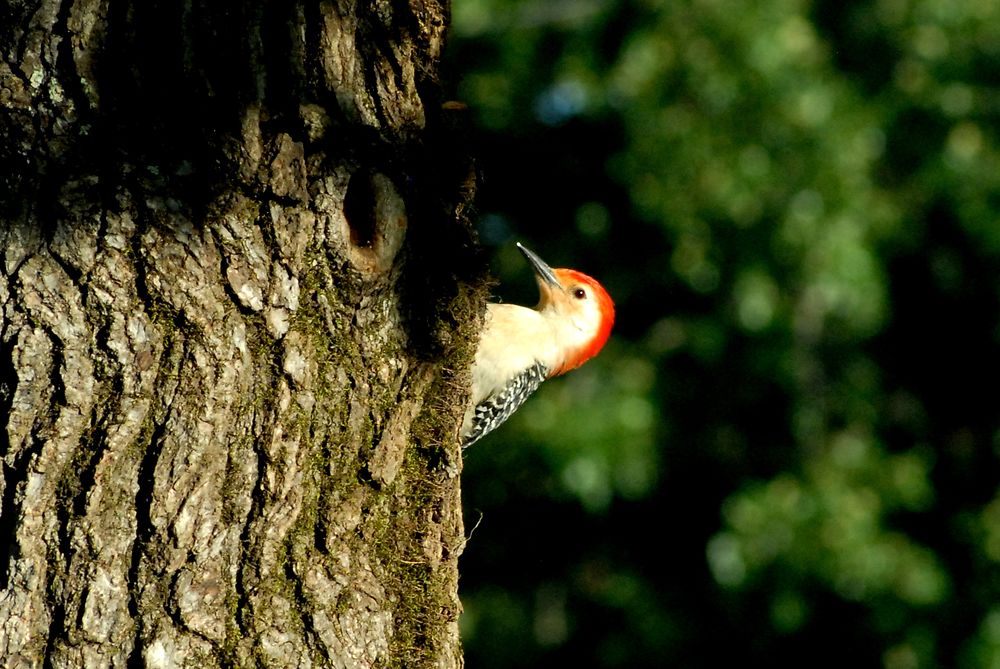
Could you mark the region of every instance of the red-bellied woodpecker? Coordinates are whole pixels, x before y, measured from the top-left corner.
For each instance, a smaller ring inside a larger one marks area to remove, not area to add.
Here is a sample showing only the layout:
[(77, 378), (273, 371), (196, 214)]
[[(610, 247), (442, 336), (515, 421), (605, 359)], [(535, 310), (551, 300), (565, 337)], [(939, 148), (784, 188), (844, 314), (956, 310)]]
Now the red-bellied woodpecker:
[(614, 307), (610, 296), (596, 280), (573, 269), (552, 269), (534, 253), (519, 243), (518, 248), (534, 268), (541, 298), (535, 309), (509, 304), (488, 304), (485, 324), (472, 368), (472, 398), (464, 418), (461, 435), (463, 447), (468, 447), (504, 422), (537, 388), (545, 379), (562, 374), (579, 366), (597, 354), (608, 339), (614, 320)]

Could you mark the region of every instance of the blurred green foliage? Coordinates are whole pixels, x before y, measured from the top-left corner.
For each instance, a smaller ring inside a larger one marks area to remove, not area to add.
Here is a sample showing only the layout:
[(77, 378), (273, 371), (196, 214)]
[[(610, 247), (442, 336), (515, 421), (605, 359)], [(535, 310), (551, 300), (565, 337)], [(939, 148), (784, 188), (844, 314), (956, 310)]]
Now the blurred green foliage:
[(483, 518), (462, 559), (463, 630), (469, 667), (659, 667), (860, 665), (889, 667), (1000, 667), (1000, 408), (997, 397), (1000, 273), (1000, 5), (994, 0), (759, 0), (454, 0), (450, 63), (456, 96), (473, 110), (482, 178), (482, 239), (495, 248), (502, 298), (528, 304), (536, 299), (529, 271), (512, 246), (521, 239), (555, 266), (573, 266), (599, 278), (617, 300), (616, 336), (597, 360), (544, 388), (508, 424), (468, 452), (464, 477), (467, 526)]

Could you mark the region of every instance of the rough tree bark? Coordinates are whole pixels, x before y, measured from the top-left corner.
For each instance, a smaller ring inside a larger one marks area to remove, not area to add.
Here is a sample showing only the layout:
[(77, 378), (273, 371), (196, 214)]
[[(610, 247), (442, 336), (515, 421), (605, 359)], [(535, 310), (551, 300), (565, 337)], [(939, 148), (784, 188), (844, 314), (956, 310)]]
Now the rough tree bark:
[(0, 25), (0, 274), (0, 459), (0, 656), (4, 667), (307, 667), (460, 666), (456, 559), (463, 546), (457, 432), (467, 391), (467, 368), (484, 297), (467, 221), (469, 163), (447, 126), (436, 82), (448, 11), (446, 0), (4, 0)]

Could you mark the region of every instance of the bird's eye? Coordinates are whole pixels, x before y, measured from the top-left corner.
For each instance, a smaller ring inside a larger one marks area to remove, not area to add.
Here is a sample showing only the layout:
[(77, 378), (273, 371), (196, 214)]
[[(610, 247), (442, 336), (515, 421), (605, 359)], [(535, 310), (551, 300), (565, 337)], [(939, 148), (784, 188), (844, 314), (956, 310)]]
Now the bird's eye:
[(577, 299), (582, 299), (586, 298), (586, 291), (581, 288), (576, 288), (573, 292), (573, 296)]

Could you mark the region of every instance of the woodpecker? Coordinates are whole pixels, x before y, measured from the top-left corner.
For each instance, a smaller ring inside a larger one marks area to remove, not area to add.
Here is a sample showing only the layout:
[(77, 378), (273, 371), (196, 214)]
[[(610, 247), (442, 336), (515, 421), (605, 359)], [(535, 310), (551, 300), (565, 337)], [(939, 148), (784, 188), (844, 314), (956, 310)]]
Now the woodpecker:
[(518, 243), (517, 247), (534, 269), (541, 298), (534, 309), (510, 304), (491, 304), (487, 306), (486, 320), (472, 368), (472, 397), (464, 418), (461, 435), (463, 448), (468, 447), (500, 425), (516, 411), (544, 380), (577, 368), (599, 352), (609, 337), (614, 321), (614, 305), (606, 290), (593, 278), (573, 269), (553, 269), (532, 251)]

